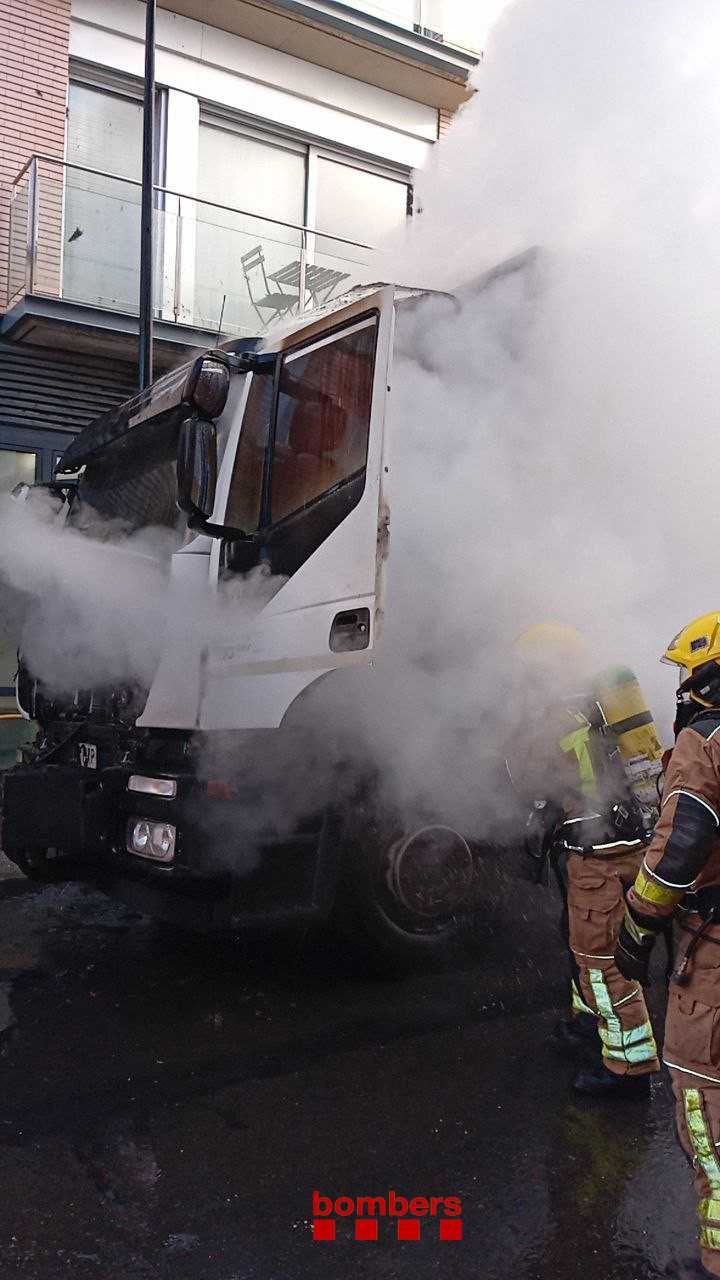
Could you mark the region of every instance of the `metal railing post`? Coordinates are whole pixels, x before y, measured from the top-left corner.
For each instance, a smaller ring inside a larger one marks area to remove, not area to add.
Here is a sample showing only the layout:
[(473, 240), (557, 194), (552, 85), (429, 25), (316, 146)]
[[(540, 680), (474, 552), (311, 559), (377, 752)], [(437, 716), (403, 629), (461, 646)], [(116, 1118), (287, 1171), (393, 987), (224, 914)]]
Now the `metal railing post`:
[(15, 293), (12, 287), (12, 273), (14, 241), (14, 229), (16, 226), (16, 214), (14, 214), (14, 210), (17, 197), (17, 189), (15, 185), (11, 188), (10, 197), (8, 237), (8, 256), (6, 276), (6, 303), (9, 304)]
[(299, 287), (298, 309), (299, 313), (303, 313), (306, 308), (306, 286), (307, 254), (306, 231), (303, 229), (301, 233), (301, 243), (300, 260)]
[(154, 248), (153, 221), (155, 200), (153, 179), (154, 159), (155, 67), (155, 22), (156, 0), (145, 0), (146, 8), (145, 39), (145, 66), (143, 120), (142, 178), (141, 197), (138, 356), (138, 379), (140, 390), (152, 383), (153, 372), (153, 355), (154, 303), (153, 292)]
[(37, 156), (33, 156), (30, 168), (29, 179), (28, 219), (26, 249), (26, 292), (31, 295), (34, 291), (35, 275), (35, 268), (37, 251), (39, 224), (39, 197), (38, 160)]
[(175, 252), (173, 298), (173, 312), (176, 324), (179, 320), (181, 311), (182, 283), (183, 223), (182, 204), (181, 198), (178, 196), (175, 241)]

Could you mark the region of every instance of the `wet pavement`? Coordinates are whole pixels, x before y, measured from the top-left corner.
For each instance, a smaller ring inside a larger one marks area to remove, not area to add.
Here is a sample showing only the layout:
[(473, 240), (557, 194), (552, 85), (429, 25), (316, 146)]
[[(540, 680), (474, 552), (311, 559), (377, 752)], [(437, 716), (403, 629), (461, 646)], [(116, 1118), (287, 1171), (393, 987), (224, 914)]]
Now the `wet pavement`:
[[(693, 1252), (693, 1207), (688, 1170), (672, 1136), (670, 1086), (658, 1080), (650, 1103), (579, 1102), (567, 1089), (573, 1070), (546, 1043), (565, 991), (548, 892), (532, 891), (509, 923), (501, 906), (490, 907), (468, 958), (441, 971), (381, 982), (328, 937), (307, 936), (266, 943), (182, 939), (79, 885), (36, 887), (14, 876), (0, 881), (0, 1276), (85, 1280), (277, 1280), (444, 1277), (490, 1280), (656, 1280), (672, 1262)], [(312, 1190), (331, 1196), (384, 1195), (391, 1189), (401, 1196), (461, 1196), (463, 1240), (438, 1242), (436, 1221), (425, 1220), (419, 1241), (397, 1241), (391, 1223), (380, 1221), (378, 1241), (355, 1242), (350, 1222), (340, 1219), (335, 1242), (313, 1242), (309, 1228)]]

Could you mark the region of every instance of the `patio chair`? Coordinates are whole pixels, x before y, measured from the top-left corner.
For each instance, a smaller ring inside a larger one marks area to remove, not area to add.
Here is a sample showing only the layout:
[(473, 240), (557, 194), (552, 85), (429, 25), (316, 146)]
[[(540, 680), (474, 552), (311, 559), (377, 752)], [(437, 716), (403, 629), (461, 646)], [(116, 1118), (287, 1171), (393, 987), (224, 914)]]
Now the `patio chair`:
[[(273, 321), (281, 318), (298, 305), (299, 297), (298, 292), (288, 293), (279, 290), (272, 292), (266, 272), (263, 248), (259, 245), (240, 257), (241, 263), (246, 282), (251, 303), (263, 327), (268, 327)], [(263, 311), (269, 314), (263, 316)]]

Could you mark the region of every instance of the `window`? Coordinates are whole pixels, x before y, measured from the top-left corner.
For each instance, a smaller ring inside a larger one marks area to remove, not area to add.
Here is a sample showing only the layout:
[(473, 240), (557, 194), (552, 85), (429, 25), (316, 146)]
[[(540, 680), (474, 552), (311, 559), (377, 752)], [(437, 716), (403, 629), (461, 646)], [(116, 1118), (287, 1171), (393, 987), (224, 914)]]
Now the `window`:
[(137, 310), (139, 289), (140, 187), (120, 179), (140, 180), (142, 149), (142, 101), (77, 83), (70, 83), (68, 104), (67, 161), (119, 177), (105, 177), (69, 167), (66, 172), (63, 267), (63, 295), (70, 299), (132, 312)]
[(366, 463), (370, 418), (377, 321), (372, 317), (357, 324), (343, 334), (285, 357), (282, 364), (272, 464), (270, 511), (273, 525), (362, 470)]
[(261, 300), (280, 293), (280, 287), (271, 279), (274, 273), (300, 260), (301, 233), (294, 228), (304, 223), (306, 148), (280, 145), (212, 124), (200, 123), (197, 193), (217, 204), (247, 211), (240, 213), (198, 202), (195, 232), (196, 255), (194, 321), (216, 329), (224, 296), (223, 327), (228, 331), (255, 331), (259, 325), (252, 299)]
[(22, 451), (0, 448), (0, 493), (8, 493), (19, 483), (34, 484), (36, 476), (37, 454), (33, 451)]
[(262, 487), (266, 454), (269, 438), (269, 431), (274, 388), (272, 369), (266, 374), (253, 374), (251, 380), (234, 466), (227, 505), (226, 524), (249, 535), (257, 531), (260, 520)]
[[(389, 177), (321, 156), (318, 160), (316, 225), (322, 230), (364, 244), (375, 246), (391, 231), (403, 223), (407, 215), (407, 182)], [(349, 250), (352, 257), (358, 253), (349, 246), (339, 246), (319, 235), (316, 243), (320, 253), (340, 255)]]
[(194, 243), (195, 277), (187, 310), (195, 323), (217, 330), (221, 316), (223, 331), (256, 334), (276, 322), (341, 294), (366, 275), (367, 252), (357, 245), (374, 246), (407, 217), (408, 175), (315, 146), (309, 142), (253, 130), (250, 125), (207, 107), (201, 112), (196, 206), (185, 205), (185, 217), (197, 217), (187, 240)]

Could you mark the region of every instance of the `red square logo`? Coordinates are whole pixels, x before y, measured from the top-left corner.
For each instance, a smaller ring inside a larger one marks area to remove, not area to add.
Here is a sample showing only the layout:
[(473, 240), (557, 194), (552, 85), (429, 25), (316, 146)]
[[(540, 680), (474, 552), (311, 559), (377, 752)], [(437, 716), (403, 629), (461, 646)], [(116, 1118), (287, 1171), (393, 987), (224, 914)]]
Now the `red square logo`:
[(400, 1218), (397, 1223), (397, 1240), (416, 1241), (420, 1240), (420, 1232), (421, 1224), (418, 1219), (410, 1218)]
[(378, 1223), (376, 1219), (355, 1219), (355, 1239), (359, 1241), (378, 1241)]
[(331, 1241), (336, 1239), (336, 1220), (331, 1218), (313, 1219), (312, 1227), (313, 1239), (316, 1241)]
[(440, 1219), (439, 1228), (439, 1239), (445, 1241), (455, 1241), (463, 1239), (462, 1218), (452, 1218), (450, 1219)]

